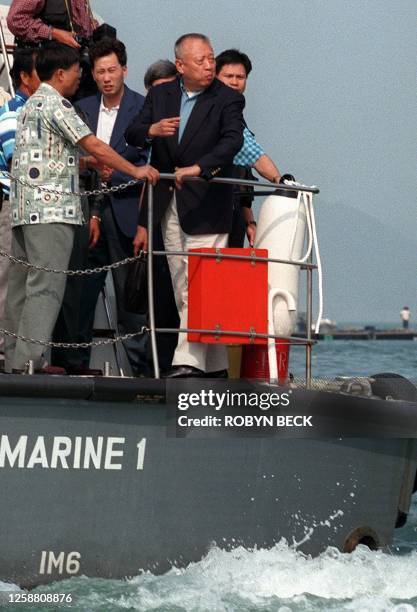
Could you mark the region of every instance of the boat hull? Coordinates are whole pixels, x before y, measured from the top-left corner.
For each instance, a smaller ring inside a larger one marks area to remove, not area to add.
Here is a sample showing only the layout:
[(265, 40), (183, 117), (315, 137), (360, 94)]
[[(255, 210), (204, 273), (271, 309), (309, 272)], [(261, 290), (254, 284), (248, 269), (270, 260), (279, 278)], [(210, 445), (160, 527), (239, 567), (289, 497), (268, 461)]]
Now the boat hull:
[[(407, 513), (416, 467), (416, 441), (405, 438), (391, 439), (352, 438), (338, 439), (278, 439), (274, 437), (205, 436), (197, 430), (179, 438), (172, 435), (164, 399), (155, 394), (132, 398), (132, 382), (126, 398), (120, 386), (119, 401), (106, 399), (107, 393), (87, 399), (90, 382), (80, 381), (80, 388), (73, 384), (73, 397), (24, 397), (2, 396), (0, 404), (0, 484), (2, 492), (0, 539), (0, 579), (29, 587), (76, 575), (116, 578), (135, 575), (142, 569), (160, 573), (175, 565), (182, 566), (202, 558), (213, 544), (228, 549), (238, 546), (270, 548), (283, 538), (304, 552), (315, 555), (330, 546), (349, 551), (360, 541), (379, 548), (390, 546), (399, 510)], [(29, 394), (19, 385), (14, 394)], [(44, 396), (55, 394), (45, 387)]]

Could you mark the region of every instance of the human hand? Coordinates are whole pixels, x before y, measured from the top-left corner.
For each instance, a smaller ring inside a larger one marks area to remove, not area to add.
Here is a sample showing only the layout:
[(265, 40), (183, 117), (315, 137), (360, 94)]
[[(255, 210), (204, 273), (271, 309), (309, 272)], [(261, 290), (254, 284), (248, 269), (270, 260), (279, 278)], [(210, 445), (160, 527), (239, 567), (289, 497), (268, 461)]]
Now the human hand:
[(100, 169), (100, 177), (103, 182), (107, 182), (110, 180), (113, 173), (113, 169), (107, 166), (102, 166)]
[(148, 180), (153, 186), (157, 183), (159, 179), (159, 173), (156, 169), (149, 165), (143, 165), (145, 166), (136, 167), (135, 169), (134, 178), (138, 180)]
[(200, 176), (201, 170), (200, 166), (193, 164), (195, 165), (182, 168), (175, 168), (175, 185), (177, 189), (182, 189), (183, 180), (187, 177), (196, 177)]
[(96, 159), (96, 158), (91, 155), (83, 155), (80, 159), (80, 173), (84, 170), (88, 170), (92, 168), (96, 170), (101, 167), (99, 163)]
[(253, 223), (249, 223), (246, 227), (246, 234), (249, 244), (250, 247), (253, 247), (254, 245), (256, 234), (256, 227)]
[(94, 216), (90, 218), (89, 223), (89, 248), (94, 248), (96, 245), (99, 239), (100, 235), (100, 220), (98, 217)]
[(133, 252), (136, 257), (142, 249), (142, 251), (147, 251), (148, 245), (148, 235), (147, 230), (145, 227), (138, 225), (137, 228), (136, 234), (133, 241)]
[(55, 40), (60, 43), (64, 44), (73, 48), (79, 49), (80, 45), (75, 39), (75, 34), (67, 31), (56, 28), (52, 28), (51, 32), (51, 36), (53, 40)]
[(168, 137), (174, 135), (179, 126), (180, 122), (180, 117), (164, 118), (158, 122), (151, 125), (148, 132), (148, 137), (153, 138), (158, 136), (161, 137)]

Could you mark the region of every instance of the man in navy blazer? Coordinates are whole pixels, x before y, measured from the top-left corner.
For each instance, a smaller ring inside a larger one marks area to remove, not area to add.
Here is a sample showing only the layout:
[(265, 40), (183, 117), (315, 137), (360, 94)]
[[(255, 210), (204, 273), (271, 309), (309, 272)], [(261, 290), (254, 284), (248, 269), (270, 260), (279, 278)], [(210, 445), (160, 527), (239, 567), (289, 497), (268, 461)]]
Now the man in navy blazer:
[[(110, 145), (115, 151), (135, 165), (144, 165), (147, 160), (147, 153), (127, 144), (124, 135), (126, 128), (143, 106), (144, 97), (126, 86), (124, 81), (127, 73), (127, 56), (124, 44), (116, 39), (104, 38), (89, 49), (93, 77), (97, 84), (99, 94), (79, 100), (76, 105), (82, 115), (84, 120), (98, 137)], [(142, 186), (134, 186), (119, 192), (104, 196), (100, 217), (100, 236), (96, 245), (89, 250), (88, 267), (93, 268), (113, 263), (133, 255), (133, 240), (138, 225), (139, 203)], [(106, 273), (84, 277), (80, 317), (79, 342), (91, 342), (95, 308), (101, 290), (105, 282)], [(127, 272), (126, 265), (112, 271), (116, 297), (118, 329), (120, 334), (133, 333), (139, 331), (147, 323), (144, 316), (128, 312), (124, 309), (124, 290)], [(149, 367), (146, 352), (146, 335), (123, 342), (134, 375), (148, 375)], [(116, 186), (129, 181), (129, 177), (106, 168), (98, 168), (103, 185)], [(81, 352), (79, 366), (81, 372), (89, 366), (89, 351)], [(85, 162), (87, 166), (95, 167), (95, 159), (87, 158)]]
[[(186, 251), (191, 248), (227, 246), (228, 234), (231, 228), (233, 207), (233, 189), (229, 185), (209, 183), (210, 179), (223, 172), (227, 177), (227, 170), (243, 143), (243, 96), (215, 79), (215, 64), (214, 53), (209, 39), (203, 34), (194, 33), (184, 35), (178, 39), (175, 46), (176, 66), (180, 76), (173, 81), (151, 88), (141, 112), (126, 133), (128, 143), (138, 146), (152, 145), (151, 163), (161, 172), (176, 173), (175, 185), (166, 181), (159, 181), (155, 188), (155, 223), (161, 222), (165, 251)], [(202, 376), (215, 373), (220, 376), (227, 367), (227, 354), (224, 346), (187, 342), (187, 333), (180, 333), (169, 377)], [(182, 329), (188, 326), (187, 258), (167, 255)], [(146, 247), (146, 207), (141, 211), (142, 243)], [(207, 182), (183, 181), (186, 177), (204, 177)], [(136, 248), (140, 241), (138, 232), (136, 236)]]

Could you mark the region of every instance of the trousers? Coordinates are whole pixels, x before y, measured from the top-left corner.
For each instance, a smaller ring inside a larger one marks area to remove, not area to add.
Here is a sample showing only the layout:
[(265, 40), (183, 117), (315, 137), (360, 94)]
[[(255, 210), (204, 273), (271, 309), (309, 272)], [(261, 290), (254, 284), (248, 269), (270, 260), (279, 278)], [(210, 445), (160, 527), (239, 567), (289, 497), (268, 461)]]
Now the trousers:
[[(66, 280), (66, 275), (28, 268), (20, 264), (11, 263), (9, 271), (8, 287), (5, 310), (4, 328), (22, 337), (49, 342), (51, 337), (64, 295)], [(61, 223), (24, 225), (13, 228), (11, 249), (12, 255), (33, 265), (62, 270), (67, 270), (72, 248), (75, 225)], [(5, 341), (5, 371), (10, 372), (14, 369), (23, 370), (28, 360), (33, 360), (36, 369), (45, 366), (44, 352), (48, 349), (42, 345), (6, 336)]]
[[(181, 229), (177, 209), (175, 193), (162, 220), (162, 235), (166, 251), (186, 251), (192, 248), (201, 248), (206, 247), (219, 248), (226, 247), (228, 242), (228, 234), (215, 234), (193, 235), (187, 234)], [(179, 332), (178, 341), (174, 354), (172, 365), (187, 365), (195, 367), (206, 372), (213, 372), (229, 368), (226, 347), (221, 345), (188, 342), (186, 332)], [(174, 291), (175, 299), (180, 319), (180, 328), (188, 328), (188, 256), (176, 256), (167, 254), (167, 257)]]

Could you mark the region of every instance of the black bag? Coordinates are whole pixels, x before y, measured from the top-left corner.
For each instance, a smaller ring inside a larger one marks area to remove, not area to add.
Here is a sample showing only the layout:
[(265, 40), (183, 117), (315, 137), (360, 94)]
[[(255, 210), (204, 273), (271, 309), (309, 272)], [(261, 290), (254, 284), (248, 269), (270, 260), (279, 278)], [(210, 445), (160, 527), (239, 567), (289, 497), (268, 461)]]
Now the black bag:
[(125, 285), (124, 306), (126, 311), (139, 314), (146, 314), (148, 309), (147, 271), (147, 259), (145, 254), (142, 257), (128, 264), (127, 265), (127, 276)]

